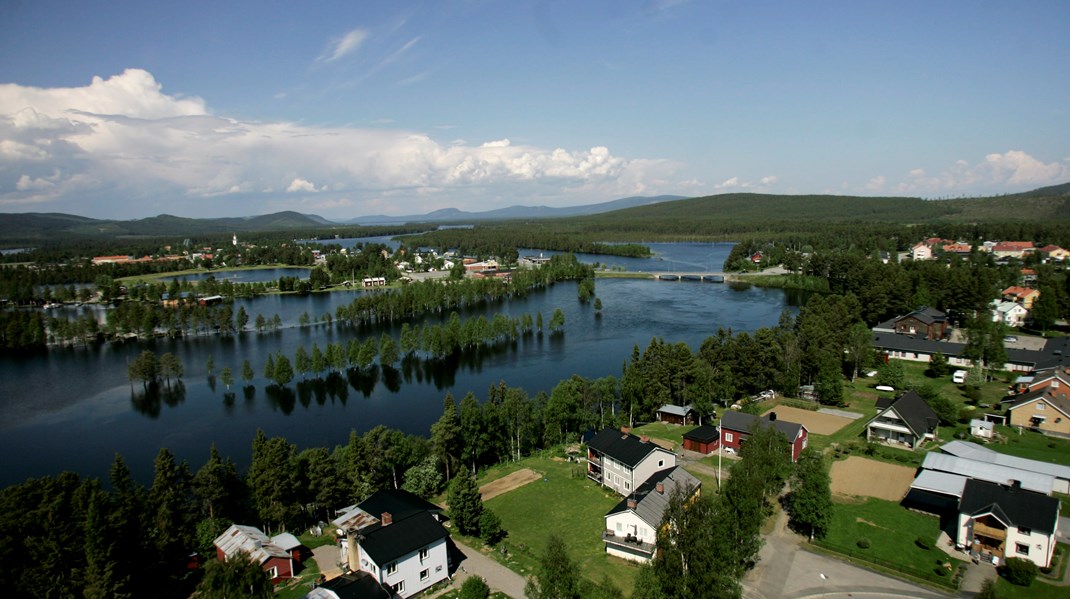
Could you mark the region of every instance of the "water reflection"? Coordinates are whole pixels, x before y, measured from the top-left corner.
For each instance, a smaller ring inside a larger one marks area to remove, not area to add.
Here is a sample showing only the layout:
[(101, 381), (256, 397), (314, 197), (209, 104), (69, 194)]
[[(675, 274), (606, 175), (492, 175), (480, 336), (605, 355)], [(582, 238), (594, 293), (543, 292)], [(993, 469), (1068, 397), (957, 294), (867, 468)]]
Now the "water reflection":
[(139, 390), (131, 386), (131, 404), (137, 412), (151, 419), (159, 418), (162, 404), (173, 408), (183, 403), (186, 398), (186, 386), (180, 379), (162, 386), (157, 382), (152, 382), (144, 386)]

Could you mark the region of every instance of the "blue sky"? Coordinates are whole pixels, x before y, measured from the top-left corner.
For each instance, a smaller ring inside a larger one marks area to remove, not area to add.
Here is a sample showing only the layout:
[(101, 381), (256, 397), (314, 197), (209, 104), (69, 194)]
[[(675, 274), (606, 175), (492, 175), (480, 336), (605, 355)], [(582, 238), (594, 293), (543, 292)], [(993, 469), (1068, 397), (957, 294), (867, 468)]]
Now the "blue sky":
[(705, 195), (737, 191), (953, 197), (1008, 193), (1070, 180), (1070, 2), (903, 1), (899, 2), (588, 1), (334, 2), (61, 2), (38, 0), (0, 2), (0, 212), (65, 212), (105, 218), (137, 218), (165, 213), (187, 216), (240, 216), (294, 209), (338, 220), (373, 214), (416, 214), (447, 207), (478, 211), (519, 204), (558, 206), (595, 203), (633, 195)]

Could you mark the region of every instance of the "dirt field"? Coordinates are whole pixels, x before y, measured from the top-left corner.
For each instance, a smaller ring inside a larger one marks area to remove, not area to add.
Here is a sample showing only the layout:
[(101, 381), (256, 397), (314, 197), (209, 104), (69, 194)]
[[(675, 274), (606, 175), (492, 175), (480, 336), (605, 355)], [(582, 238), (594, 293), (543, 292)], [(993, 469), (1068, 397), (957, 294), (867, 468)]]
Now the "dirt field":
[(530, 469), (525, 468), (488, 483), (480, 487), (480, 492), (484, 502), (492, 498), (509, 492), (536, 480), (540, 479), (541, 475)]
[(873, 497), (893, 501), (899, 501), (904, 497), (914, 478), (915, 468), (875, 461), (851, 455), (847, 460), (834, 462), (831, 469), (831, 489), (834, 494)]
[(848, 418), (785, 406), (778, 406), (771, 411), (776, 411), (778, 419), (801, 424), (807, 428), (811, 434), (830, 435), (853, 421)]

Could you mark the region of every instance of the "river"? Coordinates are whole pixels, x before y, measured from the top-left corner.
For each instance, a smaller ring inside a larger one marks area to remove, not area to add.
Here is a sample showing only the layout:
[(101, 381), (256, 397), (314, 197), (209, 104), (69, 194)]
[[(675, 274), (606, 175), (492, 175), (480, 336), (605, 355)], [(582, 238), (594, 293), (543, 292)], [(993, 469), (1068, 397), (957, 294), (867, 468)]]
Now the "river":
[[(0, 485), (67, 470), (103, 478), (117, 451), (141, 481), (150, 481), (153, 460), (160, 447), (168, 447), (195, 470), (206, 460), (211, 443), (243, 467), (248, 463), (253, 435), (261, 427), (269, 436), (280, 435), (301, 447), (344, 445), (351, 429), (363, 432), (379, 424), (422, 435), (440, 415), (443, 398), (450, 391), (457, 400), (471, 390), (483, 401), (490, 385), (502, 380), (529, 393), (549, 392), (558, 381), (576, 373), (584, 377), (619, 376), (636, 343), (643, 350), (654, 336), (696, 348), (721, 326), (742, 332), (775, 325), (783, 309), (796, 310), (794, 297), (782, 290), (757, 288), (735, 289), (721, 284), (599, 278), (596, 291), (604, 306), (599, 318), (591, 305), (578, 304), (576, 283), (560, 283), (524, 298), (487, 306), (461, 317), (501, 312), (514, 316), (542, 313), (546, 322), (556, 307), (566, 312), (564, 336), (533, 336), (447, 364), (416, 363), (401, 366), (395, 374), (335, 380), (333, 385), (302, 384), (300, 374), (284, 394), (270, 393), (261, 373), (268, 354), (279, 351), (292, 357), (296, 348), (382, 334), (383, 329), (358, 330), (327, 325), (296, 326), (305, 311), (314, 319), (351, 301), (362, 290), (305, 295), (274, 295), (235, 301), (234, 310), (243, 305), (252, 317), (279, 315), (285, 326), (278, 332), (260, 334), (250, 331), (230, 337), (213, 336), (54, 350), (42, 354), (5, 358), (0, 364), (0, 464)], [(629, 270), (719, 270), (730, 244), (653, 244), (657, 257), (639, 260), (585, 255), (580, 259), (618, 264)], [(140, 384), (131, 385), (126, 376), (126, 363), (145, 349), (174, 352), (184, 363), (183, 386), (157, 401), (143, 399)], [(226, 401), (222, 382), (208, 378), (205, 363), (212, 354), (217, 374), (225, 366), (235, 371), (234, 401)], [(241, 362), (248, 359), (256, 373), (253, 395), (245, 395), (240, 378)], [(398, 338), (398, 325), (387, 331)]]

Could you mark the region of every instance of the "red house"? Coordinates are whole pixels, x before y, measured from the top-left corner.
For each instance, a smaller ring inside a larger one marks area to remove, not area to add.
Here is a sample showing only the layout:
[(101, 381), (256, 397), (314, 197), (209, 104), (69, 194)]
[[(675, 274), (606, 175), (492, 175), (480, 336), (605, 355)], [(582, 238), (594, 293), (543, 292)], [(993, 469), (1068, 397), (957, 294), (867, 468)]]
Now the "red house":
[(244, 552), (266, 572), (274, 584), (293, 578), (295, 573), (295, 563), (300, 564), (300, 543), (292, 534), (284, 533), (272, 538), (267, 537), (263, 532), (252, 526), (232, 525), (222, 534), (214, 540), (218, 559), (225, 560), (230, 558), (238, 552)]
[(709, 425), (703, 425), (683, 434), (683, 448), (687, 450), (698, 452), (704, 454), (708, 454), (716, 450), (719, 444), (720, 433), (716, 427)]
[(790, 448), (791, 459), (794, 463), (808, 444), (808, 430), (801, 424), (778, 420), (775, 412), (771, 412), (765, 416), (761, 417), (736, 411), (728, 411), (722, 419), (720, 428), (721, 440), (725, 448), (738, 452), (741, 446), (757, 426), (771, 426), (783, 435)]

